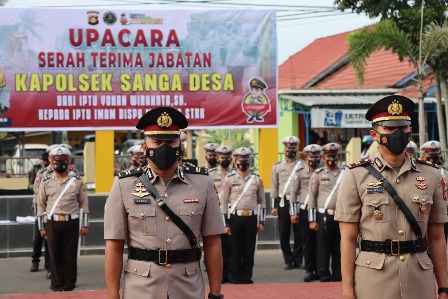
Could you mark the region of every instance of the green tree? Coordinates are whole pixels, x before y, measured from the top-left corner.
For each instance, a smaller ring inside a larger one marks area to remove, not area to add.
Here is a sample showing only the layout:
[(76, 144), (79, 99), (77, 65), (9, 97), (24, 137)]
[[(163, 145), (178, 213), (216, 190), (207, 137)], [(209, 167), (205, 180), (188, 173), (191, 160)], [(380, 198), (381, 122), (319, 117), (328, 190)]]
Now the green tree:
[(234, 149), (241, 147), (249, 147), (250, 141), (246, 138), (247, 132), (248, 134), (248, 129), (221, 129), (217, 130), (206, 130), (207, 135), (209, 136), (208, 141), (209, 142), (221, 144), (222, 140), (231, 140), (233, 144)]
[(429, 61), (434, 61), (447, 50), (448, 40), (448, 36), (444, 27), (439, 26), (432, 24), (425, 28), (425, 32), (422, 36), (421, 44), (416, 44), (413, 42), (412, 35), (407, 33), (402, 30), (391, 20), (383, 20), (373, 26), (364, 28), (349, 35), (347, 39), (349, 44), (349, 62), (353, 65), (361, 85), (363, 82), (366, 59), (373, 53), (382, 49), (389, 50), (396, 54), (400, 61), (408, 60), (411, 65), (416, 69), (419, 97), (419, 141), (421, 145), (425, 140), (425, 134), (423, 80), (425, 72), (425, 68)]

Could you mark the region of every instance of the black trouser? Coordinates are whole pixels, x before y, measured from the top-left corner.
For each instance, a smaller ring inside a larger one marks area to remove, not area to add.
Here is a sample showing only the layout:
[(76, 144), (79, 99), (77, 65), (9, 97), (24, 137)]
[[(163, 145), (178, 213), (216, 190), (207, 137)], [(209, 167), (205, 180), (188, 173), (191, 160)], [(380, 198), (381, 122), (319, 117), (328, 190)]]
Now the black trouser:
[(303, 248), (303, 252), (305, 263), (305, 268), (307, 273), (313, 273), (317, 274), (317, 247), (316, 232), (309, 229), (308, 211), (300, 209), (299, 216), (299, 224), (300, 230), (302, 237)]
[(77, 273), (77, 254), (78, 246), (79, 224), (79, 219), (62, 222), (49, 220), (45, 226), (47, 234), (48, 246), (50, 251), (51, 265), (51, 269), (52, 275), (50, 288), (53, 290), (71, 290), (76, 287)]
[(232, 269), (234, 277), (233, 278), (237, 281), (248, 282), (252, 279), (254, 262), (254, 256), (256, 243), (257, 229), (257, 216), (242, 216), (230, 215), (230, 223), (232, 251)]
[[(341, 239), (339, 227), (339, 223), (334, 220), (334, 216), (326, 215), (317, 212), (317, 221), (319, 228), (317, 232), (317, 264), (318, 272), (321, 281), (332, 281), (330, 280), (338, 281), (341, 279), (340, 242)], [(330, 265), (330, 256), (331, 258), (331, 266), (332, 272), (329, 271)], [(326, 216), (326, 222), (324, 219)]]
[[(302, 238), (300, 230), (299, 224), (292, 224), (289, 212), (289, 201), (285, 200), (285, 204), (284, 207), (278, 207), (278, 222), (280, 245), (285, 263), (286, 264), (290, 264), (294, 263), (297, 265), (302, 264), (303, 255)], [(293, 249), (291, 249), (290, 243), (291, 229), (291, 225), (293, 229), (294, 239)]]
[(231, 243), (231, 236), (230, 236), (226, 234), (222, 234), (220, 235), (221, 239), (221, 243), (223, 262), (223, 267), (222, 280), (224, 281), (228, 281), (232, 280), (231, 263), (232, 252)]
[(42, 256), (42, 244), (44, 244), (45, 251), (44, 254), (44, 266), (47, 271), (50, 271), (50, 258), (48, 246), (47, 241), (46, 239), (41, 237), (40, 232), (38, 226), (38, 222), (36, 219), (34, 226), (34, 236), (33, 243), (32, 264), (37, 263), (37, 265), (40, 261), (40, 257)]

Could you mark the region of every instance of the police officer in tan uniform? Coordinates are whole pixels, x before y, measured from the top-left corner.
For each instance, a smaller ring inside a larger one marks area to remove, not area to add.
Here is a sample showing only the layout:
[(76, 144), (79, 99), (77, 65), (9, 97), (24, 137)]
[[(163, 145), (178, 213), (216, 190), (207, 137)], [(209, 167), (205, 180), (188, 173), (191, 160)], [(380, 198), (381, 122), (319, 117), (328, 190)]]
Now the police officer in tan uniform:
[[(301, 165), (305, 165), (303, 160), (298, 159), (297, 154), (298, 146), (300, 142), (299, 138), (292, 136), (288, 136), (283, 139), (285, 160), (276, 162), (273, 166), (271, 173), (271, 203), (272, 207), (271, 214), (278, 217), (278, 223), (280, 246), (285, 264), (284, 269), (289, 271), (293, 268), (303, 268), (302, 262), (303, 258), (303, 253), (302, 238), (298, 222), (292, 224), (289, 212), (290, 206), (290, 194), (292, 178)], [(293, 230), (294, 240), (293, 249), (291, 249), (290, 243), (291, 225)]]
[[(41, 236), (47, 239), (51, 263), (51, 284), (50, 288), (54, 291), (71, 291), (76, 287), (77, 273), (77, 263), (78, 237), (88, 234), (88, 215), (89, 211), (87, 194), (85, 186), (80, 176), (76, 175), (69, 171), (69, 161), (71, 153), (66, 147), (60, 145), (53, 148), (50, 153), (52, 170), (47, 172), (45, 177), (42, 178), (37, 196), (38, 218), (38, 224)], [(44, 213), (47, 220), (44, 226)], [(82, 217), (81, 230), (80, 227), (80, 217)], [(80, 209), (84, 210), (80, 215)]]
[[(233, 147), (225, 145), (223, 146), (219, 146), (215, 151), (217, 155), (217, 160), (218, 166), (214, 168), (209, 169), (209, 174), (212, 178), (214, 182), (216, 188), (218, 192), (218, 199), (222, 205), (222, 195), (224, 191), (222, 187), (226, 176), (229, 174), (229, 171), (236, 171), (235, 169), (231, 170)], [(231, 267), (231, 246), (230, 235), (225, 234), (221, 234), (221, 241), (223, 260), (223, 268), (222, 283), (228, 282), (232, 280)]]
[[(436, 298), (435, 279), (439, 288), (439, 298), (448, 298), (446, 267), (446, 246), (443, 229), (443, 223), (447, 222), (446, 197), (446, 188), (438, 166), (424, 160), (410, 158), (404, 150), (411, 137), (411, 115), (415, 108), (414, 101), (402, 96), (392, 95), (381, 99), (370, 107), (366, 114), (366, 119), (372, 122), (371, 137), (379, 143), (379, 152), (373, 161), (365, 160), (349, 165), (342, 180), (336, 208), (336, 219), (340, 222), (343, 284), (343, 294), (345, 299), (392, 298), (413, 299)], [(360, 243), (359, 254), (356, 256), (356, 247)]]
[(266, 210), (265, 197), (263, 183), (260, 177), (249, 170), (252, 152), (249, 148), (241, 147), (234, 151), (233, 155), (234, 157), (237, 171), (232, 173), (227, 176), (223, 184), (224, 191), (222, 197), (222, 203), (221, 207), (225, 220), (227, 234), (231, 234), (232, 252), (232, 267), (233, 278), (232, 283), (245, 284), (253, 284), (252, 280), (257, 233), (261, 233), (264, 229)]
[[(343, 172), (338, 166), (338, 154), (341, 149), (340, 145), (336, 143), (328, 143), (322, 147), (325, 166), (316, 170), (311, 176), (309, 191), (309, 202), (308, 206), (309, 218), (309, 226), (311, 230), (317, 231), (317, 266), (319, 278), (322, 282), (335, 281), (341, 281), (340, 246), (340, 234), (338, 222), (334, 220), (337, 196)], [(330, 270), (330, 257), (331, 259), (331, 273)]]
[(310, 229), (308, 215), (309, 191), (310, 179), (314, 171), (319, 167), (322, 156), (322, 146), (315, 144), (310, 144), (303, 149), (305, 156), (306, 164), (302, 164), (295, 173), (291, 185), (290, 215), (292, 223), (298, 223), (302, 237), (303, 245), (303, 252), (305, 263), (305, 267), (306, 273), (304, 277), (304, 282), (310, 282), (318, 278), (317, 267), (317, 248), (316, 231)]
[(203, 148), (205, 149), (206, 153), (205, 157), (207, 162), (207, 163), (206, 167), (211, 168), (213, 168), (217, 166), (217, 155), (215, 150), (219, 147), (219, 144), (215, 143), (206, 143)]
[[(422, 159), (438, 165), (440, 167), (440, 171), (443, 179), (446, 185), (448, 182), (448, 169), (447, 167), (443, 165), (443, 162), (441, 158), (441, 146), (440, 142), (435, 140), (432, 140), (427, 142), (421, 146), (422, 155)], [(448, 222), (444, 224), (445, 239), (447, 240), (448, 234)]]
[(204, 168), (181, 167), (178, 162), (181, 157), (180, 129), (187, 128), (188, 122), (184, 115), (176, 109), (169, 107), (157, 107), (148, 112), (138, 121), (136, 128), (144, 131), (145, 139), (142, 145), (148, 159), (148, 165), (139, 171), (123, 171), (115, 179), (105, 206), (104, 229), (104, 237), (106, 241), (105, 275), (108, 294), (111, 299), (119, 299), (120, 279), (123, 268), (123, 249), (126, 241), (129, 253), (124, 269), (123, 298), (131, 299), (138, 298), (158, 299), (162, 298), (179, 299), (196, 299), (205, 297), (204, 284), (200, 267), (201, 249), (198, 240), (202, 238), (204, 251), (204, 259), (210, 286), (210, 293), (207, 297), (213, 299), (222, 298), (221, 290), (222, 261), (220, 236), (224, 231), (224, 225), (213, 180), (208, 176)]

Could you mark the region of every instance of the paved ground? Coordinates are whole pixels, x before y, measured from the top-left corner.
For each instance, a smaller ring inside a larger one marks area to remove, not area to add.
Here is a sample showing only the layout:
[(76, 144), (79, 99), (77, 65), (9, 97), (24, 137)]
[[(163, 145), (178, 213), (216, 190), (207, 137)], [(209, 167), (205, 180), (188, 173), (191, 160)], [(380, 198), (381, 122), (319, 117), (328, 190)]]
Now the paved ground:
[[(31, 258), (0, 259), (0, 298), (22, 299), (55, 298), (66, 299), (70, 298), (85, 299), (89, 298), (100, 299), (107, 298), (105, 290), (104, 273), (103, 274), (104, 255), (83, 256), (78, 259), (78, 278), (77, 287), (74, 292), (56, 293), (50, 292), (49, 287), (50, 281), (44, 278), (46, 272), (42, 269), (38, 272), (32, 273), (28, 271), (31, 264)], [(342, 289), (340, 283), (322, 283), (318, 282), (308, 283), (303, 283), (304, 270), (295, 269), (287, 271), (283, 269), (283, 261), (279, 250), (262, 250), (256, 252), (254, 272), (254, 285), (240, 285), (224, 284), (222, 290), (227, 298), (254, 298), (267, 299), (280, 298), (284, 299), (295, 298), (309, 299), (313, 298), (328, 299), (341, 298)]]

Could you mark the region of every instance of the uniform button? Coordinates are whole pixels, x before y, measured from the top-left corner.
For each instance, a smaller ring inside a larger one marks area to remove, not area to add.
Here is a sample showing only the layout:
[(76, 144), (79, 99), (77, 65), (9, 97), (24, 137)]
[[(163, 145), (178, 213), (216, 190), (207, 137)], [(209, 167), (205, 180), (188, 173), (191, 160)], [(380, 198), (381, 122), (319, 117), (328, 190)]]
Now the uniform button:
[(168, 216), (166, 216), (165, 219), (167, 222), (171, 220), (172, 219)]
[(377, 204), (380, 202), (378, 200), (373, 200), (375, 201), (372, 203)]
[(404, 231), (403, 230), (399, 230), (398, 233), (400, 236), (404, 235)]
[(139, 218), (142, 219), (143, 219), (145, 215), (142, 211), (139, 215)]
[(367, 263), (365, 264), (370, 265), (371, 262), (369, 260), (365, 262)]
[(430, 262), (427, 262), (428, 267), (430, 264)]
[(195, 212), (193, 210), (191, 213), (192, 216), (195, 216)]
[(166, 192), (164, 195), (165, 198), (168, 198), (168, 194)]
[(172, 241), (170, 240), (172, 239), (167, 239), (166, 242), (169, 246), (170, 245)]
[(422, 198), (421, 200), (422, 202), (426, 202), (426, 199)]
[(132, 271), (135, 273), (137, 273), (137, 269), (136, 268)]
[(166, 264), (165, 266), (166, 268), (170, 268), (171, 266), (171, 264)]
[(396, 183), (399, 184), (400, 184), (400, 179), (396, 179)]
[(400, 260), (402, 261), (405, 261), (405, 256), (400, 256)]

